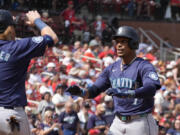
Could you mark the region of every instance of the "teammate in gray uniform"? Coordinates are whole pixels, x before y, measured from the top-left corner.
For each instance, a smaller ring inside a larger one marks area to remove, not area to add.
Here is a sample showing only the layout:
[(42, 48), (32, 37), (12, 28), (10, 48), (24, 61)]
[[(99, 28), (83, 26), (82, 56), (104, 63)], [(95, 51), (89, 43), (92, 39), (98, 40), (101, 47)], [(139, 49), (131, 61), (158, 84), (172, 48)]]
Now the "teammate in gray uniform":
[(87, 98), (93, 98), (105, 90), (108, 95), (110, 95), (113, 97), (114, 105), (114, 109), (115, 117), (109, 131), (108, 135), (158, 135), (158, 127), (156, 123), (151, 114), (153, 110), (154, 105), (154, 101), (153, 97), (158, 89), (160, 88), (160, 84), (158, 76), (152, 64), (145, 60), (141, 58), (136, 57), (135, 49), (138, 49), (139, 41), (139, 37), (135, 29), (129, 26), (121, 26), (117, 31), (116, 35), (113, 36), (116, 43), (116, 49), (117, 55), (121, 58), (112, 64), (105, 68), (92, 86), (87, 88), (86, 90), (79, 87), (75, 85), (68, 88), (67, 91), (73, 95), (78, 95)]
[(41, 18), (40, 14), (36, 11), (29, 11), (26, 15), (27, 19), (26, 23), (30, 26), (35, 26), (41, 31), (41, 36), (36, 37), (24, 38), (20, 40), (15, 40), (15, 36), (16, 34), (14, 26), (15, 25), (12, 17), (9, 11), (5, 10), (0, 10), (0, 135), (31, 135), (28, 120), (24, 108), (27, 104), (27, 101), (25, 91), (25, 82), (27, 71), (28, 66), (31, 59), (35, 57), (42, 56), (44, 53), (47, 46), (50, 47), (57, 43), (58, 39), (56, 35), (53, 30), (40, 19)]

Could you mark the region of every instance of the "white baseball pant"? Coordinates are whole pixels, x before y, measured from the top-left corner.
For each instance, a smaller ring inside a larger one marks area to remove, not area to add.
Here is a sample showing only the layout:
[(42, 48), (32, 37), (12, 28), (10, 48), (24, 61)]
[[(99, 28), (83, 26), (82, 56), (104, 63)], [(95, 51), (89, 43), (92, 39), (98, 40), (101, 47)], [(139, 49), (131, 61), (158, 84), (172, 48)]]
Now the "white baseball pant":
[[(21, 107), (16, 107), (13, 109), (7, 109), (3, 107), (0, 107), (0, 135), (31, 135), (28, 119), (26, 114), (23, 108)], [(19, 123), (20, 124), (20, 128), (19, 132), (16, 127), (14, 131), (11, 131), (10, 125), (8, 121), (7, 120), (8, 118), (9, 120), (11, 116), (15, 116), (15, 117)]]
[(115, 119), (114, 119), (109, 131), (108, 135), (158, 135), (158, 127), (156, 123), (156, 122), (152, 116), (152, 114), (148, 114), (148, 115), (141, 117), (137, 119), (135, 119), (129, 122), (127, 122), (121, 121), (116, 115)]

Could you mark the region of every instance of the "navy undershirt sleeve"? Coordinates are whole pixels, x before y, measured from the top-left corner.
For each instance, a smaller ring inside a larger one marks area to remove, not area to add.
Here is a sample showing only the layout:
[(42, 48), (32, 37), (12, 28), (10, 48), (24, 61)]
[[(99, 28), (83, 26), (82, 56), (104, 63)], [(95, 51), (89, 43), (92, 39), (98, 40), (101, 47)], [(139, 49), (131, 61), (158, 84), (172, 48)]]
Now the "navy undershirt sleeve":
[(158, 88), (154, 85), (147, 85), (145, 86), (144, 86), (135, 90), (135, 97), (138, 98), (142, 98), (151, 97), (155, 95), (157, 89), (160, 89)]

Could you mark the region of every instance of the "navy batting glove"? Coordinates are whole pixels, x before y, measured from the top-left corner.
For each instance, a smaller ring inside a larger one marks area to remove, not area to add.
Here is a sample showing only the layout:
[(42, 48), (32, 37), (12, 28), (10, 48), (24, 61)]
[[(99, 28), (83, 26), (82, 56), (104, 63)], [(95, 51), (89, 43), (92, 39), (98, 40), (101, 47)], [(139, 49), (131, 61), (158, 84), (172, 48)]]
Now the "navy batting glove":
[(117, 94), (115, 95), (122, 98), (134, 98), (135, 96), (135, 91), (133, 90), (126, 90), (128, 91), (120, 92)]
[(86, 91), (78, 86), (76, 85), (74, 85), (69, 87), (64, 91), (67, 92), (68, 92), (72, 95), (84, 97), (86, 93)]
[(126, 97), (130, 98), (134, 98), (135, 96), (135, 91), (133, 90), (128, 90), (123, 92), (120, 90), (116, 88), (109, 88), (106, 92), (107, 95), (120, 97), (121, 98), (126, 98)]
[(110, 96), (113, 96), (119, 93), (118, 89), (114, 88), (109, 88), (108, 90), (107, 88), (106, 94)]

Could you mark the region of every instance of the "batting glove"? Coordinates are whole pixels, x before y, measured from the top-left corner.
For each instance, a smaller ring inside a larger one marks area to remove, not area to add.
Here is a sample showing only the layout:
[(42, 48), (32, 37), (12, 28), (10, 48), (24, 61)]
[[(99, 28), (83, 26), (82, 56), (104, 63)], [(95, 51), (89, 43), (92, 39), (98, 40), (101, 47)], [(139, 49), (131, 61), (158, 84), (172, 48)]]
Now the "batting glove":
[(109, 95), (112, 96), (116, 96), (122, 98), (134, 98), (135, 96), (135, 91), (133, 90), (129, 90), (122, 92), (121, 90), (114, 88), (110, 88), (105, 92)]
[(113, 96), (118, 94), (119, 93), (118, 89), (114, 88), (109, 88), (108, 90), (107, 88), (106, 94), (110, 96)]
[(86, 93), (86, 91), (78, 86), (76, 85), (74, 85), (69, 87), (64, 91), (67, 92), (68, 92), (72, 95), (84, 97)]

